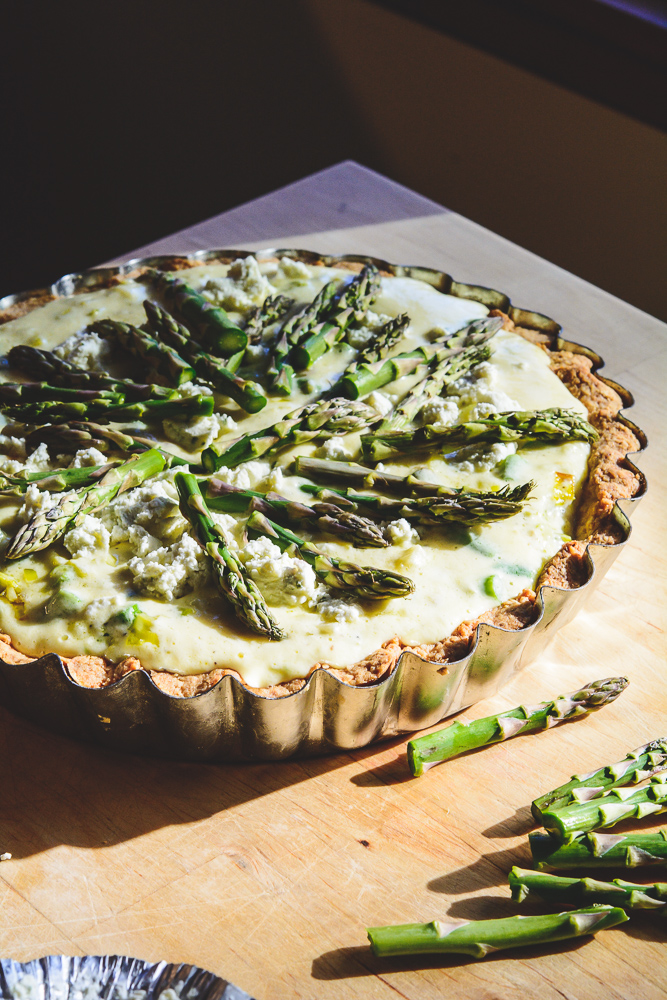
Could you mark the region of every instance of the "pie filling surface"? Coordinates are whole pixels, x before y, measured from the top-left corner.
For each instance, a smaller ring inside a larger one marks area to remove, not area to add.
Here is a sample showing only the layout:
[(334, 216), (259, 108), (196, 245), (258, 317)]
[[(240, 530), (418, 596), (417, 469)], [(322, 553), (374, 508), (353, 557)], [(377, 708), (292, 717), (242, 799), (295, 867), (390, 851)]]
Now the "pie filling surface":
[[(268, 537), (245, 534), (246, 513), (212, 512), (233, 551), (259, 589), (285, 637), (276, 642), (245, 629), (215, 584), (209, 559), (179, 507), (173, 466), (76, 522), (51, 547), (0, 565), (0, 627), (26, 655), (103, 656), (113, 663), (134, 656), (148, 669), (195, 675), (221, 668), (237, 671), (252, 687), (265, 687), (306, 675), (315, 662), (343, 666), (358, 662), (395, 635), (410, 646), (439, 641), (464, 620), (472, 619), (534, 584), (545, 564), (571, 538), (577, 494), (587, 471), (590, 444), (582, 440), (519, 447), (513, 442), (415, 450), (378, 466), (379, 470), (465, 490), (495, 491), (533, 481), (530, 497), (512, 517), (470, 527), (454, 524), (431, 527), (401, 517), (377, 522), (387, 546), (363, 548), (303, 525), (288, 527), (330, 556), (399, 573), (411, 579), (415, 590), (406, 596), (370, 601), (323, 583), (297, 550), (281, 551)], [(335, 397), (335, 382), (371, 336), (391, 318), (407, 312), (410, 326), (389, 354), (442, 346), (448, 335), (488, 314), (482, 303), (443, 294), (414, 278), (382, 276), (380, 291), (367, 312), (309, 370), (299, 372), (290, 397), (269, 393), (267, 406), (251, 415), (216, 390), (213, 414), (157, 423), (122, 423), (195, 464), (210, 444), (220, 452), (237, 437), (268, 426), (326, 392)], [(586, 410), (551, 369), (547, 351), (510, 329), (501, 329), (488, 340), (489, 357), (423, 404), (413, 426), (443, 428), (500, 413), (563, 408), (586, 416)], [(161, 301), (150, 283), (140, 277), (110, 287), (53, 301), (3, 325), (3, 352), (20, 343), (49, 351), (85, 369), (148, 382), (146, 367), (89, 327), (105, 317), (137, 325), (145, 324), (144, 299)], [(201, 265), (177, 274), (240, 325), (269, 295), (280, 293), (292, 299), (291, 314), (314, 297), (329, 281), (350, 282), (351, 270), (307, 265), (289, 258), (259, 261), (250, 256), (230, 264)], [(312, 504), (317, 498), (301, 488), (311, 482), (293, 471), (296, 456), (363, 463), (358, 432), (308, 442), (216, 472), (212, 477), (230, 485)], [(88, 448), (59, 456), (57, 445), (25, 446), (31, 427), (5, 421), (0, 438), (0, 470), (15, 477), (71, 466), (94, 467), (124, 456)], [(58, 501), (59, 494), (32, 485), (24, 492), (3, 496), (0, 512), (4, 552), (20, 527)], [(381, 420), (426, 375), (423, 366), (364, 397)], [(241, 371), (247, 377), (264, 372), (280, 322), (246, 350)], [(179, 395), (212, 395), (211, 387), (196, 380), (179, 386)], [(1, 380), (16, 382), (30, 378), (5, 365)]]

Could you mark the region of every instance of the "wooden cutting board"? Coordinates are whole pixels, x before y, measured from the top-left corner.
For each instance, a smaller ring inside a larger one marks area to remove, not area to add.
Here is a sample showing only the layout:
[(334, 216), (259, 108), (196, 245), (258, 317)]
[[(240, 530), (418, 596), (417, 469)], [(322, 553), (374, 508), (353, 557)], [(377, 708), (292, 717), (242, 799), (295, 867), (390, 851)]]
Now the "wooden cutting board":
[[(506, 743), (435, 768), (419, 779), (409, 778), (402, 739), (330, 758), (238, 766), (182, 764), (120, 756), (52, 736), (1, 711), (0, 850), (14, 856), (0, 865), (0, 954), (22, 960), (50, 953), (121, 953), (148, 959), (191, 962), (224, 976), (260, 999), (328, 998), (512, 1000), (516, 997), (649, 1000), (667, 995), (666, 924), (648, 916), (590, 938), (546, 950), (526, 949), (484, 960), (374, 960), (366, 945), (365, 926), (449, 917), (480, 918), (514, 914), (505, 877), (512, 864), (528, 864), (529, 801), (578, 771), (611, 762), (646, 740), (667, 734), (665, 679), (665, 458), (667, 330), (661, 323), (508, 242), (355, 164), (344, 164), (145, 249), (158, 253), (201, 247), (291, 245), (327, 252), (359, 252), (444, 268), (460, 278), (507, 290), (515, 302), (557, 317), (570, 338), (591, 346), (607, 359), (606, 373), (636, 393), (637, 405), (629, 414), (648, 434), (652, 446), (637, 462), (650, 479), (650, 492), (632, 516), (634, 531), (615, 565), (575, 621), (561, 631), (545, 656), (497, 696), (463, 713), (469, 719), (567, 691), (592, 678), (624, 673), (632, 683), (620, 700), (588, 719)], [(660, 818), (639, 824), (646, 829), (660, 827)]]

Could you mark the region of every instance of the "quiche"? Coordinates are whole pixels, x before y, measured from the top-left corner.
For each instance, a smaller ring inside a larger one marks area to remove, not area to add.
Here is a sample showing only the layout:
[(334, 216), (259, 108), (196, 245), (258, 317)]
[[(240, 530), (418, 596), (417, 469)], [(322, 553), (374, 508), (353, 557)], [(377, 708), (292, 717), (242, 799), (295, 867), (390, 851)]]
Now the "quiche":
[(626, 456), (641, 447), (635, 428), (619, 412), (623, 401), (615, 388), (597, 376), (586, 351), (566, 349), (540, 317), (495, 309), (485, 289), (436, 288), (428, 272), (286, 251), (256, 256), (245, 252), (171, 261), (171, 272), (140, 266), (68, 295), (21, 298), (4, 312), (0, 447), (1, 513), (0, 658), (20, 664), (54, 651), (78, 686), (104, 688), (132, 671), (145, 670), (166, 694), (185, 697), (204, 692), (231, 673), (253, 692), (275, 699), (299, 690), (319, 667), (351, 685), (366, 685), (389, 675), (408, 649), (442, 669), (470, 652), (480, 622), (516, 631), (536, 620), (540, 586), (575, 589), (589, 578), (588, 543), (615, 544), (624, 537), (614, 504), (641, 491), (643, 480)]

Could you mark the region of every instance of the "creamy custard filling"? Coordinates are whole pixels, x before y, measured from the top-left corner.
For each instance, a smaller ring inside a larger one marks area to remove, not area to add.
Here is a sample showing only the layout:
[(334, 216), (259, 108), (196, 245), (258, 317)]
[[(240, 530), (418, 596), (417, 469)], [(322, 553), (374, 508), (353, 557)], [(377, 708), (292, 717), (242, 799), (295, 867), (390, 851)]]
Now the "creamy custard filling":
[[(244, 540), (244, 516), (216, 514), (287, 637), (273, 642), (245, 631), (214, 584), (207, 559), (179, 510), (173, 470), (164, 472), (78, 524), (50, 549), (0, 566), (0, 627), (25, 654), (104, 655), (115, 661), (132, 654), (146, 667), (187, 675), (223, 667), (237, 670), (251, 686), (263, 687), (306, 674), (315, 661), (347, 666), (363, 658), (395, 634), (411, 645), (441, 640), (459, 624), (533, 585), (543, 565), (570, 536), (576, 493), (586, 473), (589, 445), (574, 440), (563, 444), (517, 448), (513, 443), (465, 447), (447, 455), (424, 452), (383, 467), (402, 476), (416, 469), (430, 483), (488, 491), (533, 480), (537, 484), (523, 510), (513, 517), (469, 529), (414, 526), (401, 519), (383, 526), (389, 547), (359, 549), (328, 536), (297, 531), (333, 556), (406, 574), (416, 587), (409, 597), (369, 603), (322, 585), (299, 555), (283, 553), (267, 539)], [(239, 435), (266, 427), (330, 387), (375, 326), (406, 311), (410, 317), (409, 329), (391, 353), (410, 351), (487, 314), (483, 304), (446, 295), (416, 279), (383, 277), (381, 290), (364, 322), (304, 373), (288, 400), (274, 395), (263, 410), (251, 415), (218, 393), (213, 416), (149, 427), (173, 451), (194, 460), (204, 446), (216, 441), (219, 450)], [(514, 333), (502, 330), (489, 341), (491, 357), (426, 406), (420, 419), (440, 428), (502, 411), (559, 407), (586, 412), (550, 369), (547, 352)], [(81, 366), (129, 375), (107, 345), (81, 333), (91, 321), (107, 317), (137, 324), (144, 322), (142, 300), (153, 295), (140, 280), (55, 301), (3, 326), (5, 351), (17, 343), (55, 350)], [(256, 262), (253, 257), (244, 264), (200, 266), (184, 273), (187, 281), (239, 319), (276, 290), (304, 304), (333, 278), (349, 278), (349, 272), (287, 260)], [(291, 467), (296, 454), (358, 460), (359, 434), (289, 449), (270, 462), (259, 459), (216, 474), (234, 486), (275, 492), (303, 503), (312, 502)], [(63, 467), (72, 457), (50, 462), (44, 446), (27, 459), (11, 428), (2, 428), (0, 469)], [(3, 498), (0, 525), (7, 539), (49, 498), (32, 486), (24, 497)], [(387, 412), (411, 387), (418, 376), (408, 375), (367, 398), (379, 413)], [(100, 456), (83, 452), (76, 460), (80, 464), (99, 464)], [(267, 348), (252, 347), (259, 367)], [(15, 373), (4, 368), (0, 378), (15, 380)], [(194, 385), (183, 392), (211, 391)]]

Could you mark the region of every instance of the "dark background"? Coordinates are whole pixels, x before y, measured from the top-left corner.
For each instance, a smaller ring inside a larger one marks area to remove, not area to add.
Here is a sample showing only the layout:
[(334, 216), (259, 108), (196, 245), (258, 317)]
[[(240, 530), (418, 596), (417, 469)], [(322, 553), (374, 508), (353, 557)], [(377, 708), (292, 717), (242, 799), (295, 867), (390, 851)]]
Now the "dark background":
[(2, 262), (0, 294), (47, 284), (63, 273), (97, 264), (343, 159), (352, 158), (382, 172), (653, 313), (667, 318), (664, 275), (667, 139), (659, 129), (468, 44), (366, 0), (133, 0), (13, 4), (2, 13)]

